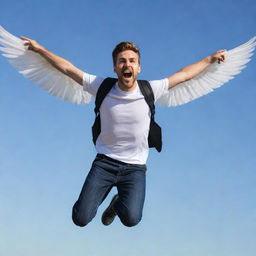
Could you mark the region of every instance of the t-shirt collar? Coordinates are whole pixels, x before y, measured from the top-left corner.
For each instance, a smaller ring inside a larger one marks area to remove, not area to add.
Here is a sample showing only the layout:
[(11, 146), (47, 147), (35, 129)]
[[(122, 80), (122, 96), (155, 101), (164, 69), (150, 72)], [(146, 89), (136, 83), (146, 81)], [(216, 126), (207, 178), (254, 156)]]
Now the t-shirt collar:
[(125, 91), (120, 88), (118, 84), (118, 80), (115, 85), (117, 91), (124, 94), (133, 94), (138, 92), (138, 87), (139, 89), (137, 80), (135, 81), (136, 85), (134, 89), (130, 91)]

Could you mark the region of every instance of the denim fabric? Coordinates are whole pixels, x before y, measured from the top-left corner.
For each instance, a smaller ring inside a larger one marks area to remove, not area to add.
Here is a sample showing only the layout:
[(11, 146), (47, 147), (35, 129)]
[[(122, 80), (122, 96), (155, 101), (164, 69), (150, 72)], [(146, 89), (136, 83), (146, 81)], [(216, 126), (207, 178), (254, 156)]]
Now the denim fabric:
[(119, 199), (114, 205), (114, 209), (123, 224), (130, 227), (138, 224), (142, 217), (142, 213), (145, 197), (146, 169), (146, 165), (133, 164), (129, 164), (98, 154), (93, 162), (91, 169), (86, 179), (79, 197), (73, 207), (72, 218), (74, 223), (79, 226), (85, 226), (95, 217), (98, 207), (104, 200), (112, 188), (112, 187), (116, 186), (118, 191)]

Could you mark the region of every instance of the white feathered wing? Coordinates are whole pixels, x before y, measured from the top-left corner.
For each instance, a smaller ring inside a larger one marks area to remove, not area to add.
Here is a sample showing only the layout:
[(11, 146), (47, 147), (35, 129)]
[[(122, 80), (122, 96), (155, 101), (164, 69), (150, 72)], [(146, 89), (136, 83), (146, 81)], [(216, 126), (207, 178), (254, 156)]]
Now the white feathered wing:
[(174, 106), (181, 105), (200, 97), (211, 92), (216, 88), (220, 87), (225, 83), (234, 78), (234, 74), (235, 75), (240, 73), (242, 69), (246, 67), (245, 64), (250, 61), (250, 57), (253, 55), (253, 51), (256, 45), (256, 37), (254, 37), (248, 41), (248, 42), (233, 49), (228, 51), (225, 51), (226, 61), (219, 64), (215, 63), (212, 64), (205, 70), (199, 75), (192, 79), (181, 83), (168, 90), (164, 95), (160, 97), (157, 101), (161, 106)]
[(8, 59), (15, 69), (31, 81), (47, 91), (52, 95), (56, 96), (70, 102), (77, 104), (86, 104), (90, 102), (91, 96), (90, 94), (84, 91), (82, 86), (77, 83), (72, 79), (62, 73), (55, 68), (49, 63), (39, 54), (33, 51), (27, 49), (27, 46), (24, 46), (24, 41), (14, 36), (5, 30), (0, 25), (0, 44), (4, 47), (0, 47), (0, 50), (5, 53), (1, 54)]

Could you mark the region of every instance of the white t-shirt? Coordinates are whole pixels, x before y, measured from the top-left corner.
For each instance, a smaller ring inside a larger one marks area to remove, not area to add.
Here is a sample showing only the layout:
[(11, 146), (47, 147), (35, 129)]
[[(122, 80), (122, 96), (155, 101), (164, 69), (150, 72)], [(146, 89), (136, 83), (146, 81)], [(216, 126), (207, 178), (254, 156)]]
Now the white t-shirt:
[[(150, 110), (137, 84), (136, 88), (129, 92), (121, 90), (117, 83), (116, 83), (104, 99), (100, 108), (101, 128), (101, 132), (96, 142), (96, 149), (98, 153), (106, 155), (112, 158), (126, 163), (137, 164), (145, 164), (147, 160), (149, 150), (148, 145), (148, 136), (150, 120)], [(98, 89), (104, 78), (84, 73), (83, 80), (83, 89), (95, 97)], [(153, 91), (155, 99), (155, 102), (168, 88), (168, 78), (161, 80), (149, 81)]]

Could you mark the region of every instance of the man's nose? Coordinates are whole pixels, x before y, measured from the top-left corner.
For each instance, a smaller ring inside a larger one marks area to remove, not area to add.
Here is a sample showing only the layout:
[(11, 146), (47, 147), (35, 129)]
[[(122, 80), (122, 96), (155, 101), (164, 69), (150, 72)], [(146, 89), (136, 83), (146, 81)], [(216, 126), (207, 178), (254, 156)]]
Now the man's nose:
[(128, 61), (127, 62), (126, 61), (124, 65), (126, 66), (124, 67), (129, 67), (131, 63)]

